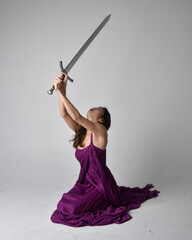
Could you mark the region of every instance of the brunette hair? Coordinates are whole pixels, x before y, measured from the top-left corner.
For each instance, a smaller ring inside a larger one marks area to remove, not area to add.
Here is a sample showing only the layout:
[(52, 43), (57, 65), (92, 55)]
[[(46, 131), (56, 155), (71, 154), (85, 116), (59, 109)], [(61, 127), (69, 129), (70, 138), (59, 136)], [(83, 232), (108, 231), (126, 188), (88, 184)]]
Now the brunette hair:
[[(87, 129), (82, 126), (80, 126), (80, 127), (76, 132), (74, 138), (68, 142), (73, 141), (73, 147), (76, 148), (79, 146), (81, 147), (85, 147), (81, 145), (83, 144), (82, 143), (85, 137)], [(109, 112), (107, 108), (105, 107), (101, 107), (104, 109), (104, 113), (102, 117), (102, 119), (99, 123), (105, 126), (107, 130), (110, 128), (111, 122), (111, 117)]]

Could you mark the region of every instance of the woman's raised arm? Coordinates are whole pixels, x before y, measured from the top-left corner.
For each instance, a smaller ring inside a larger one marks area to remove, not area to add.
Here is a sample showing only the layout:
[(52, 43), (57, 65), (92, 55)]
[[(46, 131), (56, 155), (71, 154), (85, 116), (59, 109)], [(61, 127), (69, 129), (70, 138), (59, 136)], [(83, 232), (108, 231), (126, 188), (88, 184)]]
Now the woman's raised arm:
[(57, 79), (54, 80), (53, 84), (62, 102), (65, 107), (68, 114), (69, 114), (73, 121), (74, 121), (78, 124), (91, 131), (91, 132), (95, 132), (96, 134), (101, 135), (105, 134), (105, 130), (106, 130), (104, 126), (98, 123), (95, 123), (83, 117), (75, 107), (69, 100), (66, 96), (66, 91), (67, 75), (66, 73), (60, 72), (61, 74), (65, 75), (65, 78), (63, 82), (65, 83), (64, 87), (64, 89), (62, 85), (62, 81), (60, 78), (59, 80)]
[(91, 121), (86, 118), (84, 118), (74, 106), (69, 100), (67, 97), (62, 94), (62, 92), (58, 91), (58, 93), (61, 98), (61, 99), (67, 110), (67, 111), (73, 120), (78, 124), (91, 131), (92, 132), (94, 132), (99, 135), (97, 136), (105, 135), (106, 133), (106, 128), (102, 125), (100, 123), (96, 123)]
[[(72, 119), (70, 115), (68, 114), (67, 109), (66, 109), (61, 96), (59, 96), (59, 108), (60, 114), (70, 128), (75, 132), (80, 128), (80, 125)], [(54, 81), (54, 85), (58, 87), (59, 84), (60, 91), (66, 96), (66, 81), (67, 76), (66, 75), (63, 81), (63, 77), (64, 73), (62, 72), (60, 72)]]

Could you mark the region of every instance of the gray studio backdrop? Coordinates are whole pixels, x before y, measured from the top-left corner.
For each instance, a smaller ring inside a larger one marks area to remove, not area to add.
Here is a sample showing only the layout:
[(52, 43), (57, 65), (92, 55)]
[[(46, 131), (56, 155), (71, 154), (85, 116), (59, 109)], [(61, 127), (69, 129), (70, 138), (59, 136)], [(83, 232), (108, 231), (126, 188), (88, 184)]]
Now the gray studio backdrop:
[(59, 64), (60, 59), (66, 65), (98, 25), (108, 14), (112, 14), (109, 21), (79, 60), (69, 74), (74, 79), (74, 83), (68, 82), (67, 91), (67, 97), (85, 118), (90, 107), (99, 106), (106, 106), (111, 114), (112, 125), (108, 132), (109, 138), (107, 149), (107, 163), (119, 185), (143, 187), (146, 183), (153, 183), (157, 189), (162, 191), (173, 186), (186, 186), (191, 181), (190, 176), (192, 164), (191, 158), (192, 154), (191, 142), (192, 138), (191, 69), (192, 52), (191, 1), (105, 1), (75, 0), (67, 1), (36, 1), (5, 0), (0, 2), (0, 71), (1, 83), (0, 164), (0, 184), (1, 190), (17, 187), (36, 188), (50, 188), (53, 195), (56, 188), (60, 195), (73, 186), (78, 177), (80, 166), (75, 157), (75, 150), (69, 140), (73, 138), (74, 133), (66, 124), (59, 113), (59, 98), (56, 92), (51, 96), (46, 93), (51, 87), (54, 79), (60, 71)]

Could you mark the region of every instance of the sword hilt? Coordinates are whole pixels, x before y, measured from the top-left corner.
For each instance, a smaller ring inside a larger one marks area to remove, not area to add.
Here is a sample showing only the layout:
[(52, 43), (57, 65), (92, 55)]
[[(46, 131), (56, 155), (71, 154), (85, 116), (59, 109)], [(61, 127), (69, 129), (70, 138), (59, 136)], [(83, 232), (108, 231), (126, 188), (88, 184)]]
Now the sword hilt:
[[(53, 92), (55, 89), (54, 84), (51, 89), (46, 92), (50, 95), (54, 94), (53, 93)], [(66, 72), (65, 71), (63, 67), (62, 61), (60, 61), (60, 68), (62, 72)], [(66, 78), (72, 82), (75, 80), (71, 79), (68, 75), (68, 78)]]

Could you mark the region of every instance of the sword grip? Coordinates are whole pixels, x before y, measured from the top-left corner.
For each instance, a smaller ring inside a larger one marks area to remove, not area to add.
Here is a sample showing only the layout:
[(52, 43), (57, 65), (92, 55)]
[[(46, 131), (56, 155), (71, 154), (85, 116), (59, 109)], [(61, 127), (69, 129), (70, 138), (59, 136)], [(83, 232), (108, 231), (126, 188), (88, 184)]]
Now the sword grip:
[[(54, 94), (53, 93), (53, 92), (55, 89), (54, 84), (51, 89), (46, 92), (50, 95)], [(62, 72), (65, 72), (64, 67), (63, 69), (62, 61), (60, 61), (60, 68)], [(66, 78), (72, 82), (75, 80), (71, 79), (68, 75), (68, 78)]]

